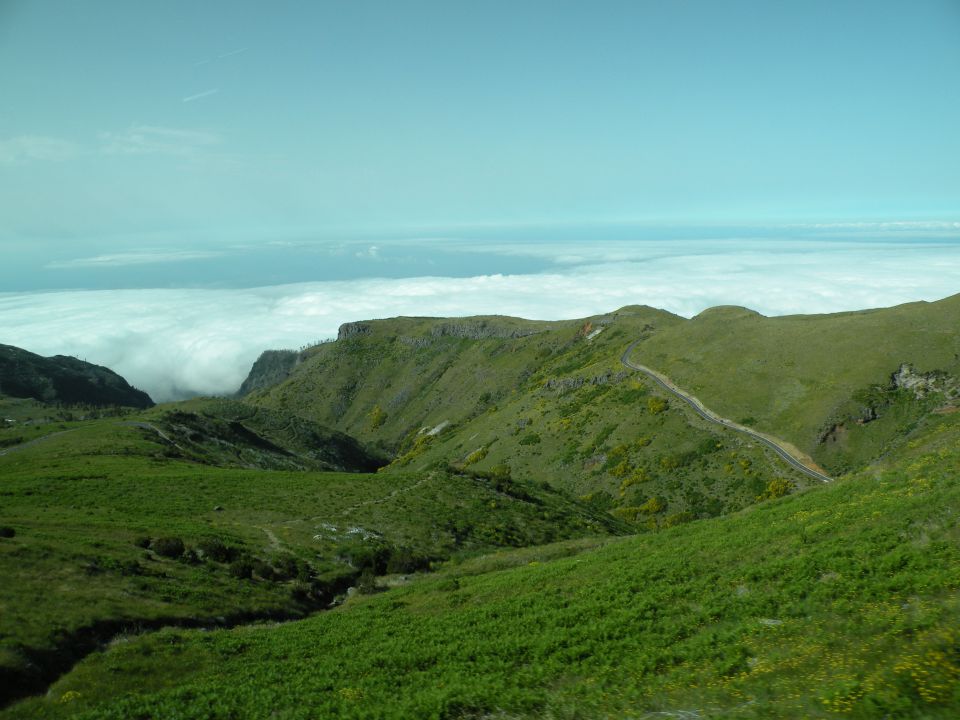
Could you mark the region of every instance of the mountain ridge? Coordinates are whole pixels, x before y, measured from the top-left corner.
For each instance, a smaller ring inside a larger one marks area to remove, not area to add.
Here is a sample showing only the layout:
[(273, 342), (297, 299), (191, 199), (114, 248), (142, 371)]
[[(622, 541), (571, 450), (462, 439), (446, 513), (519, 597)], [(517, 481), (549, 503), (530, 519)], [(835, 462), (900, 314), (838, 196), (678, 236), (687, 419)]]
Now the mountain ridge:
[(17, 398), (32, 398), (45, 403), (82, 404), (98, 406), (123, 406), (143, 409), (155, 405), (148, 394), (133, 387), (122, 377), (111, 369), (64, 355), (45, 357), (14, 346), (0, 344), (0, 393)]

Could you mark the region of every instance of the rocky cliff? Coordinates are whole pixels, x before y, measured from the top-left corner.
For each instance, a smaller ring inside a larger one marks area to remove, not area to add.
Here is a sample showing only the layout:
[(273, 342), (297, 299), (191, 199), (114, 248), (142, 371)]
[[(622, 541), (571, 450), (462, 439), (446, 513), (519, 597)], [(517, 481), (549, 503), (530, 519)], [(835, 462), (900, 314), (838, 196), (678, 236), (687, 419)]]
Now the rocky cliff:
[(238, 392), (238, 396), (242, 397), (254, 391), (275, 385), (285, 380), (300, 360), (300, 353), (292, 350), (268, 350), (263, 352), (253, 365), (247, 377), (243, 382)]

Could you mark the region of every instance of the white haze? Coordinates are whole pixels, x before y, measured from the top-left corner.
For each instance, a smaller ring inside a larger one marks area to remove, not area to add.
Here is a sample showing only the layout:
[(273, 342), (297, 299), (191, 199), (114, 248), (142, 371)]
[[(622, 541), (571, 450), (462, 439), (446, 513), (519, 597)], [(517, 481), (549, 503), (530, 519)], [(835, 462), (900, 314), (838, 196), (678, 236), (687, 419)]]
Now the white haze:
[(921, 244), (889, 241), (881, 243), (751, 243), (732, 253), (728, 244), (675, 243), (670, 253), (643, 253), (644, 257), (592, 257), (594, 265), (579, 265), (591, 252), (590, 247), (557, 249), (572, 265), (544, 274), (487, 275), (467, 278), (425, 277), (290, 284), (248, 289), (149, 289), (0, 294), (0, 341), (44, 355), (67, 354), (110, 367), (159, 401), (199, 394), (234, 393), (262, 349), (293, 348), (321, 339), (335, 337), (338, 326), (347, 321), (405, 315), (458, 316), (476, 314), (504, 314), (537, 319), (567, 319), (607, 312), (629, 304), (647, 304), (690, 317), (706, 308), (721, 304), (744, 305), (767, 315), (832, 312), (938, 299), (960, 291), (960, 247), (952, 242)]

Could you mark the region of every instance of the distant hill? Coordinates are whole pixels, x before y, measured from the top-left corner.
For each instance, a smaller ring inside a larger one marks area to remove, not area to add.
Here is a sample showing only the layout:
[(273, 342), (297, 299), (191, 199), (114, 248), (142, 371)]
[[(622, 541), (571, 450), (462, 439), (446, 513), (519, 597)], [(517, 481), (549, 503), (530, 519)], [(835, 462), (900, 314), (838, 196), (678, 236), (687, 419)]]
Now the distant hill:
[(109, 369), (67, 356), (44, 357), (13, 346), (0, 345), (0, 393), (15, 398), (31, 398), (47, 403), (80, 404), (99, 406), (120, 406), (138, 408), (148, 408), (154, 404), (148, 394), (133, 387), (122, 377)]
[(728, 513), (755, 502), (774, 478), (791, 488), (807, 487), (810, 481), (755, 444), (712, 427), (664, 399), (638, 374), (619, 363), (624, 348), (636, 338), (665, 330), (684, 320), (666, 311), (632, 305), (606, 315), (570, 321), (546, 322), (491, 316), (464, 318), (400, 318), (343, 325), (337, 341), (308, 349), (284, 381), (246, 395), (246, 403), (312, 419), (382, 448), (396, 458), (390, 470), (416, 471), (439, 462), (484, 471), (508, 465), (516, 476), (550, 484), (626, 521), (652, 528)]
[(631, 359), (663, 373), (725, 418), (791, 442), (835, 475), (859, 469), (889, 452), (924, 415), (955, 409), (960, 391), (960, 295), (936, 302), (837, 314), (768, 318), (745, 308), (718, 306), (690, 320), (645, 306), (629, 306), (605, 315), (570, 321), (540, 322), (507, 317), (405, 318), (350, 323), (342, 327), (337, 341), (306, 350), (272, 384), (265, 382), (244, 398), (249, 403), (314, 419), (397, 455), (396, 467), (420, 468), (438, 460), (483, 469), (506, 463), (518, 473), (564, 488), (632, 520), (663, 523), (723, 514), (755, 501), (777, 477), (796, 489), (810, 483), (742, 435), (705, 423), (643, 376), (622, 366), (620, 355), (636, 340)]
[(888, 308), (819, 315), (767, 317), (738, 308), (715, 308), (646, 336), (631, 355), (632, 360), (660, 370), (720, 414), (792, 441), (835, 474), (858, 469), (886, 452), (927, 412), (950, 412), (960, 395), (960, 294), (934, 302), (916, 302)]

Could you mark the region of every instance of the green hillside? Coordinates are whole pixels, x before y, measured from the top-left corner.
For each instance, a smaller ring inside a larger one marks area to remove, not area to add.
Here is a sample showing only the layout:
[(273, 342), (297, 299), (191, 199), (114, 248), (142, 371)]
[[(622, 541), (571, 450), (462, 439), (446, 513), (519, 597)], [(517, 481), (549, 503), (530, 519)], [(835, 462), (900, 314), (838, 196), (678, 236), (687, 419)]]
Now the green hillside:
[(246, 398), (247, 403), (317, 419), (396, 453), (391, 470), (418, 470), (439, 462), (485, 470), (506, 464), (516, 476), (557, 486), (640, 527), (665, 526), (740, 509), (766, 495), (807, 487), (812, 481), (744, 437), (709, 425), (650, 389), (649, 383), (619, 362), (622, 351), (636, 337), (653, 336), (683, 321), (675, 315), (645, 307), (628, 307), (605, 316), (555, 323), (534, 323), (511, 318), (424, 319), (407, 318), (351, 324), (338, 341), (313, 348), (300, 361), (287, 380)]
[[(312, 418), (403, 456), (413, 450), (426, 459), (465, 463), (472, 457), (480, 468), (505, 462), (536, 478), (588, 495), (598, 492), (601, 505), (638, 507), (655, 496), (675, 513), (703, 517), (741, 507), (765, 491), (758, 477), (803, 487), (809, 482), (742, 438), (669, 407), (660, 417), (649, 417), (659, 392), (619, 363), (620, 354), (632, 341), (640, 339), (630, 358), (658, 370), (725, 417), (790, 441), (836, 475), (856, 469), (879, 457), (924, 415), (949, 407), (960, 395), (960, 295), (935, 303), (914, 303), (893, 308), (830, 315), (766, 318), (744, 308), (713, 308), (690, 320), (646, 307), (627, 307), (608, 315), (567, 322), (537, 323), (510, 318), (423, 319), (406, 318), (350, 324), (340, 340), (307, 350), (285, 380), (248, 395), (247, 402)], [(632, 496), (619, 496), (622, 481), (637, 477)], [(742, 459), (757, 474), (736, 476)]]
[[(960, 294), (937, 302), (919, 302), (890, 308), (837, 314), (767, 318), (741, 308), (714, 308), (652, 334), (635, 348), (633, 359), (665, 373), (719, 413), (790, 440), (836, 472), (855, 468), (881, 453), (885, 442), (896, 437), (922, 414), (937, 407), (899, 402), (891, 378), (906, 363), (919, 375), (945, 373), (956, 379), (960, 374)], [(960, 394), (954, 381), (954, 398)]]
[(960, 540), (955, 519), (960, 500), (960, 413), (921, 419), (897, 456), (835, 483), (754, 506), (728, 516), (602, 544), (572, 543), (494, 555), (452, 566), (412, 584), (295, 623), (212, 632), (166, 631), (115, 645), (94, 654), (56, 684), (47, 696), (9, 708), (4, 717), (161, 718), (337, 717), (342, 718), (643, 718), (666, 717), (954, 718), (960, 711)]
[[(355, 474), (267, 469), (282, 455), (279, 444), (265, 451), (262, 437), (235, 431), (228, 444), (222, 436), (203, 435), (193, 445), (178, 447), (183, 417), (203, 418), (204, 429), (230, 427), (234, 404), (202, 401), (116, 418), (45, 423), (19, 402), (21, 422), (0, 429), (0, 630), (0, 700), (36, 691), (100, 643), (124, 631), (168, 625), (228, 625), (253, 619), (300, 617), (325, 606), (352, 584), (372, 584), (374, 575), (424, 570), (437, 560), (491, 548), (529, 545), (582, 536), (623, 532), (617, 521), (548, 488), (527, 484), (504, 475), (484, 476), (437, 470), (421, 473)], [(271, 429), (278, 444), (283, 440), (271, 414), (248, 409), (250, 427)], [(299, 434), (311, 425), (291, 420), (287, 446), (314, 436)], [(230, 412), (222, 418), (204, 414), (216, 408)]]
[(387, 458), (362, 444), (352, 437), (299, 417), (225, 399), (199, 398), (193, 400), (162, 406), (144, 415), (143, 429), (153, 430), (167, 447), (167, 455), (212, 465), (285, 470), (318, 470), (360, 472), (373, 472), (388, 463)]
[[(714, 308), (689, 321), (648, 307), (627, 307), (604, 316), (552, 323), (497, 317), (454, 319), (406, 318), (346, 324), (335, 342), (260, 358), (241, 400), (203, 398), (144, 410), (56, 406), (0, 396), (0, 687), (7, 706), (0, 717), (563, 718), (746, 717), (953, 718), (960, 712), (960, 538), (955, 520), (960, 492), (959, 296), (944, 301), (828, 316), (765, 318), (742, 308)], [(620, 359), (632, 343), (631, 361), (654, 368), (724, 417), (796, 444), (835, 475), (825, 484), (793, 469), (752, 437), (710, 422)]]
[(96, 406), (122, 406), (146, 409), (154, 404), (147, 394), (129, 385), (125, 379), (110, 369), (67, 356), (44, 357), (13, 346), (0, 344), (0, 394), (16, 398), (30, 398), (48, 403), (57, 403), (74, 405), (81, 404)]

